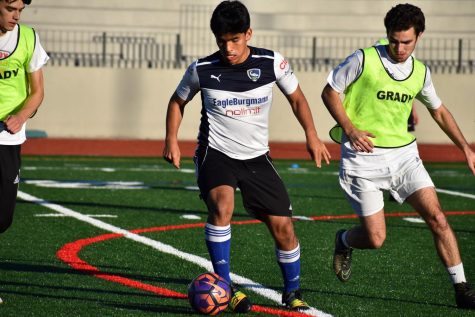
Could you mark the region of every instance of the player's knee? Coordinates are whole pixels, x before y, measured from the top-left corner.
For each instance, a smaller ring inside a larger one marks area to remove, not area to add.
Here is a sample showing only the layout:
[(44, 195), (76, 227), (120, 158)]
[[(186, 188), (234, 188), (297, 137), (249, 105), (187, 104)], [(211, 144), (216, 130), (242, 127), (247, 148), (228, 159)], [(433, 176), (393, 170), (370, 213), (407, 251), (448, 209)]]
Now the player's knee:
[(449, 225), (446, 216), (442, 213), (444, 212), (438, 212), (438, 213), (433, 216), (432, 216), (427, 219), (426, 220), (428, 224), (432, 231), (437, 232), (444, 232), (448, 230), (449, 230)]
[(213, 224), (221, 225), (228, 224), (230, 221), (232, 217), (233, 210), (233, 206), (230, 206), (226, 204), (216, 204), (209, 208), (209, 215), (208, 219), (210, 223), (215, 223)]
[(271, 229), (273, 237), (274, 237), (276, 244), (279, 248), (287, 249), (295, 247), (296, 244), (298, 244), (297, 238), (294, 232), (293, 227), (291, 222), (290, 222), (286, 224), (281, 224), (277, 225), (273, 224), (270, 229)]
[(384, 232), (372, 232), (368, 237), (369, 247), (373, 249), (378, 249), (382, 247), (385, 241), (386, 237), (386, 233)]

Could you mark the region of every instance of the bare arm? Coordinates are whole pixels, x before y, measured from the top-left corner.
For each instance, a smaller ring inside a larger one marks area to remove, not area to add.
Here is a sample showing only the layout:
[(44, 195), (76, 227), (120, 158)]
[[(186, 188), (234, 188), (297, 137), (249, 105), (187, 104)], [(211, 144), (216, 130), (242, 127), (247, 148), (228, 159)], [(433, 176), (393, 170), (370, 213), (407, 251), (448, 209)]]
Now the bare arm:
[(342, 103), (338, 92), (334, 90), (331, 86), (327, 84), (324, 88), (321, 96), (324, 103), (326, 107), (332, 116), (341, 127), (348, 138), (353, 148), (358, 151), (363, 152), (372, 152), (374, 146), (372, 142), (369, 138), (375, 136), (369, 132), (365, 131), (358, 130), (353, 124), (347, 115), (344, 108)]
[(439, 126), (458, 148), (462, 150), (466, 158), (467, 164), (473, 175), (475, 175), (475, 153), (470, 147), (452, 115), (443, 103), (440, 107), (434, 110), (429, 110), (433, 118)]
[(412, 113), (414, 124), (415, 125), (419, 124), (419, 116), (417, 111), (416, 110), (416, 106), (414, 102), (412, 105)]
[(29, 81), (29, 85), (30, 93), (25, 101), (23, 106), (16, 114), (10, 115), (6, 118), (5, 123), (8, 130), (12, 133), (16, 133), (20, 131), (24, 123), (32, 116), (33, 116), (41, 104), (43, 100), (44, 96), (44, 84), (42, 68), (36, 71), (28, 74)]
[(180, 168), (180, 163), (181, 155), (178, 143), (178, 132), (184, 113), (184, 108), (187, 102), (179, 97), (174, 93), (170, 99), (168, 106), (166, 118), (166, 129), (165, 146), (163, 150), (163, 158), (174, 166), (178, 169)]
[(292, 108), (294, 114), (305, 132), (307, 149), (312, 159), (319, 168), (321, 168), (322, 157), (325, 161), (329, 165), (331, 156), (326, 147), (321, 141), (318, 136), (314, 123), (311, 111), (307, 101), (299, 85), (294, 93), (286, 96)]

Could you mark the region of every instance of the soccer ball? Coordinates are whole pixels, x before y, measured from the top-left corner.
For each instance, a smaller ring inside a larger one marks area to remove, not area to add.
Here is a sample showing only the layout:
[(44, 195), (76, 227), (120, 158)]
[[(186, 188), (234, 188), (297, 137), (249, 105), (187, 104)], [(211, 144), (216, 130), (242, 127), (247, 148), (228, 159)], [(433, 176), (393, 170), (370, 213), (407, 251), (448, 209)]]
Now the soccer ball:
[(227, 308), (231, 295), (231, 289), (228, 282), (215, 273), (208, 272), (199, 275), (191, 281), (188, 287), (188, 300), (193, 309), (202, 314), (209, 315), (216, 315)]

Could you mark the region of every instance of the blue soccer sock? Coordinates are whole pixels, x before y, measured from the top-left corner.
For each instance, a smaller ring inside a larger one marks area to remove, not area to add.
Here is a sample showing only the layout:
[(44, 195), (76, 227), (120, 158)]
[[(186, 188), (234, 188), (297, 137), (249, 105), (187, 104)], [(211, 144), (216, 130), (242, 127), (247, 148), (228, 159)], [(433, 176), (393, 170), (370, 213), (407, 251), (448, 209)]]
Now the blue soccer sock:
[(230, 262), (229, 264), (230, 256), (231, 230), (230, 225), (224, 226), (215, 226), (207, 223), (205, 227), (205, 237), (206, 243), (213, 267), (215, 273), (216, 273), (230, 283), (231, 283), (230, 272)]
[(276, 253), (277, 261), (281, 270), (283, 276), (284, 282), (284, 292), (289, 292), (294, 291), (300, 288), (300, 247), (298, 244), (295, 249), (288, 251), (283, 251), (276, 248)]

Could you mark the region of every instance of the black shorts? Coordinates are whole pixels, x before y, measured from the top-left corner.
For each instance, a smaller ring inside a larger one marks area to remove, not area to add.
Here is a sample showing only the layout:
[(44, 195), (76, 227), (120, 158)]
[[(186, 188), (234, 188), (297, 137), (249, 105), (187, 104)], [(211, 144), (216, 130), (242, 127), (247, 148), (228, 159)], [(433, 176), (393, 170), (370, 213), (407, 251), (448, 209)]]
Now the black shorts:
[(0, 145), (0, 232), (5, 232), (11, 224), (13, 219), (13, 215), (15, 207), (19, 181), (19, 171), (21, 163), (21, 145)]
[(237, 187), (240, 189), (245, 209), (251, 214), (259, 218), (259, 214), (263, 214), (283, 216), (292, 216), (292, 210), (291, 203), (286, 189), (283, 182), (272, 163), (272, 160), (268, 154), (265, 154), (255, 158), (246, 160), (241, 160), (233, 159), (222, 153), (208, 147), (199, 147), (195, 154), (194, 161), (196, 166), (197, 176), (197, 182), (200, 189), (201, 196), (205, 201), (210, 190), (221, 185), (228, 185), (236, 189)]

